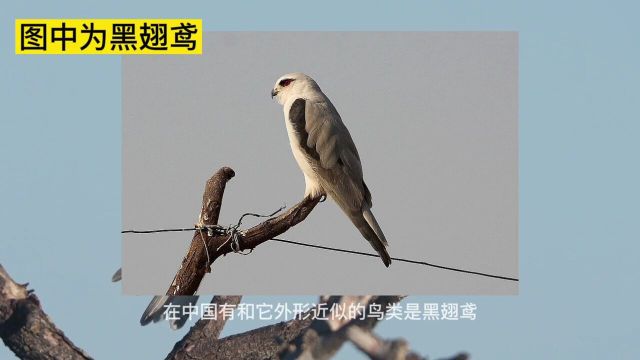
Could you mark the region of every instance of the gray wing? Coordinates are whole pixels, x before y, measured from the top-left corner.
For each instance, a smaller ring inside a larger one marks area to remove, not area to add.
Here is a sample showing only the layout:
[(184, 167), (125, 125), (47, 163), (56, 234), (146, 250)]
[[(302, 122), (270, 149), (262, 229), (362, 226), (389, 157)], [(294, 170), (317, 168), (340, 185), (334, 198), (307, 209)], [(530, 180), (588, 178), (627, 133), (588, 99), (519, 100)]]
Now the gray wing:
[(359, 156), (354, 143), (339, 115), (331, 103), (327, 101), (317, 102), (301, 99), (296, 99), (292, 105), (289, 115), (289, 120), (292, 125), (300, 146), (312, 167), (321, 180), (323, 187), (350, 219), (364, 237), (378, 253), (387, 267), (391, 264), (391, 258), (386, 249), (387, 241), (379, 225), (370, 209), (372, 205), (370, 192), (363, 180), (362, 168)]
[(290, 111), (289, 118), (298, 137), (301, 147), (305, 152), (313, 167), (330, 188), (334, 188), (334, 198), (338, 203), (343, 202), (352, 210), (361, 210), (363, 203), (371, 206), (371, 199), (370, 194), (363, 180), (362, 168), (358, 152), (348, 130), (342, 121), (339, 114), (330, 102), (326, 101), (319, 102), (302, 99), (296, 99), (293, 104)]

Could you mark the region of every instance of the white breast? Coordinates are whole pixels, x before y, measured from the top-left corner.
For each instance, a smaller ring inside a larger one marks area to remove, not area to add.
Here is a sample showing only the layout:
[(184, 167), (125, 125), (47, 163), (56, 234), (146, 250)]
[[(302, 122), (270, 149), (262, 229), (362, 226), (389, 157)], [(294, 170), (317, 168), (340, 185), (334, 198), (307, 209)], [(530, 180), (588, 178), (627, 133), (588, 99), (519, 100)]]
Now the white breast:
[(305, 196), (310, 196), (315, 197), (325, 193), (319, 183), (317, 175), (313, 169), (300, 145), (299, 140), (294, 130), (289, 117), (289, 111), (293, 102), (284, 105), (284, 114), (286, 127), (292, 152), (297, 163), (304, 175), (305, 181)]

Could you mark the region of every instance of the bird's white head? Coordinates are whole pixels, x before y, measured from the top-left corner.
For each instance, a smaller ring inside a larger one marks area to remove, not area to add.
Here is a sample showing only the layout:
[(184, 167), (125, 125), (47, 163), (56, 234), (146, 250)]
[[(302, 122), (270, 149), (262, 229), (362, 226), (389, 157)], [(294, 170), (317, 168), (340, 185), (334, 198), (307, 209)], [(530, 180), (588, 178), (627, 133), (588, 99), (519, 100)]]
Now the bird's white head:
[(290, 98), (307, 98), (322, 92), (316, 82), (310, 77), (303, 73), (297, 72), (283, 75), (276, 82), (271, 92), (272, 99), (275, 97), (279, 104), (285, 104)]

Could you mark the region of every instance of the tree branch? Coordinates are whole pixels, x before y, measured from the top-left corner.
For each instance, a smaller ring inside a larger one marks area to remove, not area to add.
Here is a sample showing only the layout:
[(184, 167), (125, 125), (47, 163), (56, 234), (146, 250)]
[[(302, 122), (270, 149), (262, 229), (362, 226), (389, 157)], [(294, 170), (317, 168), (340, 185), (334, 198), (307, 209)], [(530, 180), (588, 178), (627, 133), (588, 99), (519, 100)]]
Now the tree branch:
[[(290, 342), (288, 347), (280, 353), (280, 359), (329, 359), (335, 355), (347, 339), (346, 330), (351, 326), (358, 326), (364, 329), (373, 329), (381, 318), (374, 316), (369, 316), (369, 310), (374, 306), (379, 306), (382, 313), (386, 313), (390, 305), (401, 301), (404, 296), (373, 296), (364, 308), (364, 314), (359, 317), (342, 324), (338, 324), (339, 328), (336, 329), (336, 324), (323, 319), (315, 319), (306, 330), (299, 335), (296, 339)], [(329, 299), (329, 304), (336, 303), (342, 306), (358, 305), (363, 297), (342, 297), (334, 296)], [(334, 318), (337, 316), (330, 316), (329, 319)]]
[[(207, 236), (201, 231), (195, 231), (192, 240), (190, 248), (183, 260), (180, 268), (166, 293), (168, 295), (194, 295), (200, 283), (206, 272), (210, 272), (210, 264), (207, 263), (207, 253), (204, 249), (204, 245), (202, 236)], [(223, 167), (216, 172), (207, 182), (203, 196), (201, 212), (199, 218), (199, 225), (217, 225), (226, 183), (235, 175), (234, 171), (228, 167)], [(205, 239), (209, 248), (213, 245), (208, 237)]]
[(217, 311), (217, 316), (213, 319), (200, 319), (181, 340), (176, 343), (173, 349), (169, 354), (166, 359), (180, 360), (183, 359), (194, 359), (201, 358), (201, 354), (206, 353), (213, 343), (217, 341), (227, 321), (227, 317), (223, 315), (223, 306), (229, 306), (236, 307), (240, 302), (243, 296), (214, 296), (211, 302), (215, 307)]
[(372, 332), (364, 329), (358, 326), (351, 326), (346, 329), (345, 335), (359, 350), (367, 355), (373, 360), (383, 360), (387, 359), (402, 360), (426, 360), (426, 358), (413, 352), (409, 352), (409, 346), (405, 339), (387, 340), (381, 339)]
[(277, 358), (277, 354), (310, 325), (313, 320), (309, 312), (304, 313), (309, 316), (299, 318), (255, 329), (239, 334), (229, 336), (219, 340), (208, 347), (203, 347), (200, 359), (205, 360), (248, 359), (272, 359)]
[(42, 310), (39, 299), (33, 292), (27, 290), (27, 286), (18, 284), (11, 278), (2, 265), (0, 265), (0, 336), (5, 344), (21, 359), (40, 360), (71, 359), (91, 359), (83, 350), (75, 346)]
[[(212, 233), (210, 237), (206, 230), (196, 230), (193, 237), (190, 248), (183, 260), (182, 264), (166, 294), (172, 296), (193, 295), (196, 291), (206, 273), (211, 271), (211, 264), (218, 258), (234, 251), (232, 247), (231, 235)], [(285, 232), (290, 228), (303, 221), (318, 203), (320, 198), (312, 198), (306, 197), (292, 208), (283, 214), (265, 221), (243, 232), (238, 233), (238, 250), (251, 250), (266, 241)], [(226, 182), (235, 174), (230, 168), (222, 168), (207, 182), (203, 199), (202, 211), (200, 217), (200, 225), (207, 226), (216, 226)], [(207, 251), (205, 251), (205, 242)]]
[[(233, 335), (218, 340), (214, 340), (212, 335), (191, 339), (191, 331), (176, 346), (166, 359), (168, 360), (181, 359), (215, 360), (232, 359), (268, 359), (292, 357), (290, 358), (299, 358), (303, 353), (294, 353), (298, 347), (296, 340), (305, 339), (308, 345), (308, 333), (315, 324), (323, 323), (325, 328), (329, 328), (327, 321), (314, 318), (318, 311), (316, 307), (298, 315), (295, 319), (263, 327), (239, 334)], [(385, 313), (390, 303), (399, 301), (401, 297), (387, 296), (373, 296), (369, 304), (379, 305), (381, 312)], [(325, 301), (325, 308), (329, 308), (335, 304), (347, 305), (351, 302), (356, 301), (360, 297), (346, 297), (334, 296)], [(333, 355), (347, 339), (341, 334), (342, 338), (335, 337), (322, 342), (317, 346), (328, 345)], [(377, 322), (376, 318), (352, 322), (366, 328), (372, 328)], [(207, 329), (207, 323), (212, 320), (201, 319), (193, 328)], [(182, 350), (176, 352), (178, 347)]]
[[(409, 351), (409, 345), (406, 340), (402, 339), (386, 340), (379, 337), (371, 331), (365, 330), (358, 326), (350, 326), (346, 331), (345, 335), (357, 348), (368, 356), (372, 360), (385, 360), (389, 359), (398, 360), (426, 360), (427, 358), (415, 352)], [(462, 352), (451, 357), (439, 359), (442, 360), (469, 360), (469, 354)]]
[[(257, 329), (218, 340), (227, 320), (222, 306), (238, 306), (242, 296), (215, 296), (211, 301), (217, 312), (215, 319), (200, 319), (167, 356), (166, 360), (199, 359), (259, 358), (304, 359), (328, 359), (334, 356), (344, 343), (350, 339), (361, 349), (366, 352), (374, 359), (392, 357), (399, 359), (421, 359), (418, 355), (408, 352), (408, 346), (404, 340), (385, 342), (369, 332), (381, 318), (368, 316), (372, 305), (377, 305), (382, 316), (386, 313), (390, 305), (399, 301), (405, 296), (335, 296), (327, 298), (329, 307), (334, 311), (333, 304), (344, 307), (361, 306), (362, 310), (354, 317), (330, 316), (328, 320), (313, 317), (315, 308), (310, 310), (293, 320)], [(211, 271), (211, 264), (220, 257), (232, 252), (250, 250), (280, 234), (304, 220), (322, 198), (306, 197), (284, 214), (269, 219), (245, 231), (240, 231), (236, 228), (228, 228), (223, 231), (217, 224), (226, 183), (235, 175), (231, 168), (222, 168), (209, 179), (205, 187), (199, 221), (189, 249), (166, 295), (154, 298), (140, 321), (143, 325), (151, 320), (157, 321), (162, 305), (177, 299), (198, 298), (193, 296), (206, 273)]]
[[(366, 304), (354, 319), (331, 316), (328, 321), (317, 317), (318, 307), (297, 315), (295, 319), (219, 339), (228, 318), (224, 315), (223, 305), (235, 307), (240, 303), (242, 296), (215, 296), (210, 302), (216, 306), (218, 316), (214, 319), (200, 319), (166, 357), (170, 360), (249, 359), (330, 359), (346, 341), (350, 340), (373, 359), (421, 359), (418, 355), (408, 352), (408, 345), (403, 340), (385, 341), (376, 337), (371, 330), (388, 310), (390, 305), (399, 301), (405, 296), (333, 296), (321, 301), (325, 305), (340, 305), (345, 307)], [(307, 197), (285, 213), (239, 233), (234, 247), (230, 235), (212, 232), (210, 236), (206, 228), (212, 228), (217, 224), (226, 183), (234, 176), (233, 170), (224, 166), (208, 180), (205, 189), (199, 223), (199, 229), (194, 234), (190, 248), (166, 295), (156, 298), (150, 305), (151, 309), (161, 308), (164, 303), (182, 299), (189, 303), (195, 303), (198, 296), (193, 296), (206, 272), (211, 272), (210, 266), (217, 258), (231, 252), (252, 249), (303, 221), (321, 199)], [(68, 359), (91, 359), (83, 350), (75, 346), (51, 321), (43, 311), (38, 298), (23, 285), (15, 283), (0, 264), (0, 336), (8, 347), (21, 359), (47, 360)], [(156, 320), (156, 310), (143, 316), (142, 323)], [(372, 305), (376, 305), (381, 317), (369, 316)], [(451, 360), (467, 360), (467, 355), (462, 353)], [(117, 282), (121, 277), (121, 272), (117, 271), (112, 280)]]

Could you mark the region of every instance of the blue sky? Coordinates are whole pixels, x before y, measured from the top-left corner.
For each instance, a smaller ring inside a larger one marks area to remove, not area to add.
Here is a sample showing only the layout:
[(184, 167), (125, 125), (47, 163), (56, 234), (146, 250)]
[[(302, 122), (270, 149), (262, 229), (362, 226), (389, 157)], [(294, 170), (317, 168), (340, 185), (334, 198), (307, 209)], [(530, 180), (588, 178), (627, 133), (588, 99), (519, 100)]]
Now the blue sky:
[[(30, 282), (56, 324), (81, 347), (98, 358), (156, 359), (165, 355), (183, 332), (170, 332), (164, 325), (142, 328), (136, 323), (148, 298), (121, 296), (119, 287), (108, 280), (120, 263), (121, 183), (120, 57), (20, 57), (13, 55), (13, 20), (17, 17), (202, 17), (206, 30), (512, 30), (520, 32), (520, 295), (511, 297), (409, 297), (414, 301), (470, 301), (478, 303), (478, 319), (474, 322), (388, 322), (380, 325), (380, 335), (407, 338), (414, 348), (435, 358), (466, 350), (478, 359), (599, 358), (632, 359), (640, 355), (634, 341), (640, 329), (634, 307), (639, 279), (637, 268), (639, 181), (638, 161), (640, 49), (638, 42), (638, 6), (632, 2), (576, 1), (554, 2), (483, 1), (341, 2), (302, 3), (289, 1), (199, 2), (178, 5), (169, 1), (55, 2), (36, 1), (6, 3), (0, 16), (0, 109), (0, 227), (4, 230), (0, 242), (0, 261), (17, 281)], [(261, 325), (254, 322), (232, 322), (226, 333), (241, 331)], [(253, 297), (254, 302), (294, 299)], [(12, 358), (8, 350), (0, 347), (0, 357)], [(347, 349), (340, 357), (351, 359), (354, 353)]]

